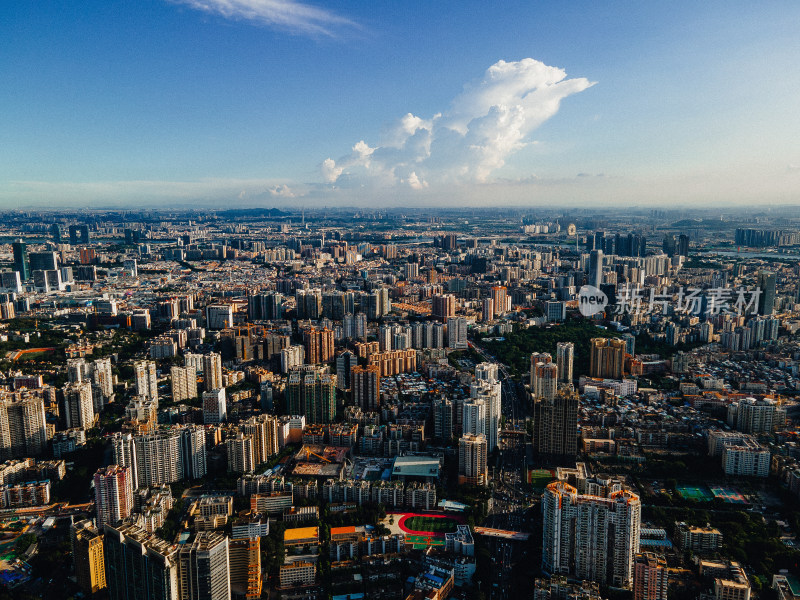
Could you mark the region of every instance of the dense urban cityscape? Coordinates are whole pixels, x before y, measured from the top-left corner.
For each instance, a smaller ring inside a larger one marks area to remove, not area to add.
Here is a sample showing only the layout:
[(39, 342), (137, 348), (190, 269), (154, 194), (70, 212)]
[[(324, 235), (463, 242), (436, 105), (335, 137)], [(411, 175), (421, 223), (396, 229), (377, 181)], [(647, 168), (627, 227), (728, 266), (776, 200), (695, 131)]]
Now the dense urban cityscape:
[(314, 598), (607, 600), (611, 599), (796, 600), (800, 594), (800, 403), (800, 221), (794, 209), (716, 213), (700, 210), (274, 210), (6, 212), (0, 230), (1, 279), (0, 504), (2, 597), (147, 599)]
[(800, 600), (800, 84), (799, 3), (783, 0), (705, 2), (406, 0), (402, 2), (295, 0), (51, 0), (1, 3), (0, 37), (0, 600)]

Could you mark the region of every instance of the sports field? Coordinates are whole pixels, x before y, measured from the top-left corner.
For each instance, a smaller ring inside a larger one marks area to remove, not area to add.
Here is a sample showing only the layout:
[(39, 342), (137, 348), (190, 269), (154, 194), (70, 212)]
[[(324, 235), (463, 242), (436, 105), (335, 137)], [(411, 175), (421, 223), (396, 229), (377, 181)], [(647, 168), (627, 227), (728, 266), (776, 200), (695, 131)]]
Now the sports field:
[(57, 349), (53, 347), (48, 347), (46, 348), (32, 348), (8, 352), (6, 357), (14, 361), (24, 358), (26, 359), (31, 358), (38, 358), (47, 353), (53, 352)]
[(544, 469), (528, 470), (528, 483), (537, 489), (544, 489), (549, 483), (555, 479), (555, 474), (550, 470)]
[(714, 497), (713, 495), (706, 486), (693, 486), (679, 485), (675, 488), (681, 496), (686, 499), (690, 499), (700, 501), (711, 501)]
[(412, 516), (404, 519), (402, 525), (410, 531), (417, 532), (422, 532), (438, 534), (450, 533), (456, 530), (458, 523), (454, 519), (426, 516)]
[(711, 486), (711, 492), (715, 498), (719, 498), (728, 503), (735, 504), (749, 504), (745, 497), (738, 491), (732, 488), (728, 488), (723, 486)]
[(412, 545), (414, 549), (424, 549), (430, 546), (445, 546), (445, 539), (442, 537), (433, 537), (431, 536), (410, 534), (405, 536), (405, 542)]
[[(443, 544), (445, 534), (456, 531), (458, 525), (464, 522), (463, 516), (448, 514), (430, 511), (430, 512), (389, 513), (386, 518), (382, 520), (382, 524), (389, 528), (390, 532), (404, 534), (408, 543), (421, 543), (427, 546), (426, 538), (441, 538)], [(414, 539), (423, 540), (423, 542), (408, 541), (410, 536)]]

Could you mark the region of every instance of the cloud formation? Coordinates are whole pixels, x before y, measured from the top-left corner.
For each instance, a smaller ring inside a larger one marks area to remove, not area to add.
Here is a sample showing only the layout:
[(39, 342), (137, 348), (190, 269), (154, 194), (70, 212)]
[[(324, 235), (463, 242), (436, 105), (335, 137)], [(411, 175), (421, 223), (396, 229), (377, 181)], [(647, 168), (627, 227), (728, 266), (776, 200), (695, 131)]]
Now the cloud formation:
[(321, 165), (324, 182), (341, 187), (358, 187), (368, 184), (380, 186), (400, 185), (419, 190), (432, 184), (486, 182), (492, 172), (504, 165), (506, 158), (530, 142), (529, 135), (539, 126), (557, 113), (562, 99), (591, 87), (594, 83), (584, 78), (567, 79), (565, 70), (529, 58), (514, 62), (499, 61), (487, 69), (482, 78), (466, 85), (463, 91), (452, 102), (449, 110), (427, 119), (408, 113), (386, 129), (380, 143), (373, 148), (363, 140), (354, 145), (350, 153), (336, 160), (328, 157)]
[(273, 197), (288, 198), (294, 198), (298, 196), (295, 191), (285, 184), (281, 184), (268, 189), (268, 193)]
[(228, 19), (245, 20), (268, 26), (287, 30), (294, 33), (316, 36), (336, 37), (337, 30), (344, 28), (353, 28), (358, 26), (352, 21), (325, 9), (292, 0), (170, 0), (176, 3), (185, 5), (200, 11), (221, 16)]

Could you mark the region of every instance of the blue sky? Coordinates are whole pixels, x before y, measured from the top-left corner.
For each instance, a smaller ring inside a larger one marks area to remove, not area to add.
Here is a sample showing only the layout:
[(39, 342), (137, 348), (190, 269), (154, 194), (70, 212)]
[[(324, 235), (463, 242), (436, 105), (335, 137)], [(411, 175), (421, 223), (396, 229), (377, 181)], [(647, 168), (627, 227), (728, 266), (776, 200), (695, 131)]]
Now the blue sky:
[(359, 205), (618, 203), (783, 203), (800, 201), (800, 44), (797, 33), (800, 5), (795, 2), (574, 2), (445, 2), (346, 1), (324, 4), (271, 0), (150, 0), (128, 1), (6, 2), (0, 24), (0, 203), (4, 208), (139, 205), (167, 206), (237, 204), (250, 206)]

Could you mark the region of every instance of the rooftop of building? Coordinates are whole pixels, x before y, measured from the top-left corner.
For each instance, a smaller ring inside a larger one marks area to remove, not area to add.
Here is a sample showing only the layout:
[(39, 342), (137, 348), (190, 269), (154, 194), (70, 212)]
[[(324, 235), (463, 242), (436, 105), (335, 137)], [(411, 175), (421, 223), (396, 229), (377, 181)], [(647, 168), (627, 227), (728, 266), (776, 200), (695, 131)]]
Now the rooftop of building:
[(779, 574), (773, 576), (773, 587), (780, 586), (790, 593), (792, 598), (800, 598), (800, 579), (796, 576), (785, 574)]
[(393, 463), (392, 472), (392, 476), (431, 477), (438, 477), (440, 472), (440, 462), (437, 457), (429, 456), (398, 456)]
[(319, 527), (302, 527), (300, 528), (286, 529), (284, 533), (284, 542), (310, 539), (319, 540)]

